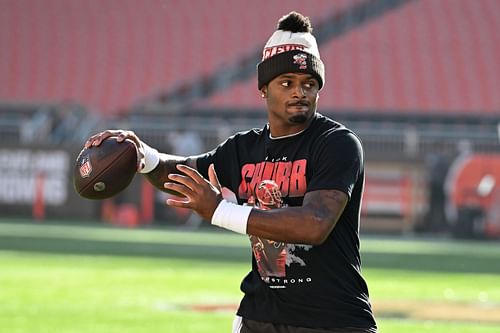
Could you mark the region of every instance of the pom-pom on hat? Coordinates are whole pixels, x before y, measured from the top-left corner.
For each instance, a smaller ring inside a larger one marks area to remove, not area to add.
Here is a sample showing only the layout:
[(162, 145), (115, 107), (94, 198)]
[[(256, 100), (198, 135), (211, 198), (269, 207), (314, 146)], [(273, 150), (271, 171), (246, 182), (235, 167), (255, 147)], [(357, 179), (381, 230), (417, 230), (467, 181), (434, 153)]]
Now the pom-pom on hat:
[(309, 18), (297, 12), (291, 12), (279, 19), (277, 29), (271, 36), (264, 47), (262, 61), (257, 65), (258, 87), (259, 90), (273, 79), (281, 74), (299, 72), (311, 74), (319, 81), (319, 89), (321, 89), (324, 83), (324, 65), (320, 58), (319, 52), (316, 40), (312, 33), (312, 27)]

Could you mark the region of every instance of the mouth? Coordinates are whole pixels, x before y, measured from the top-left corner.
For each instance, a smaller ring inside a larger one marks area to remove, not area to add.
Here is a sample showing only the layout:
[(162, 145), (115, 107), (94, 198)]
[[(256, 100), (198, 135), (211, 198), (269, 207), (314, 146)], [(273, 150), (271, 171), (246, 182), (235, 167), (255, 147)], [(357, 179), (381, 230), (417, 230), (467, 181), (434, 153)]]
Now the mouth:
[(287, 104), (287, 107), (290, 109), (298, 111), (308, 111), (309, 109), (309, 103), (305, 102), (292, 102)]
[(287, 103), (287, 110), (289, 114), (289, 120), (291, 123), (298, 124), (302, 124), (306, 122), (308, 118), (308, 116), (307, 116), (310, 112), (310, 106), (308, 102), (306, 101), (295, 101)]

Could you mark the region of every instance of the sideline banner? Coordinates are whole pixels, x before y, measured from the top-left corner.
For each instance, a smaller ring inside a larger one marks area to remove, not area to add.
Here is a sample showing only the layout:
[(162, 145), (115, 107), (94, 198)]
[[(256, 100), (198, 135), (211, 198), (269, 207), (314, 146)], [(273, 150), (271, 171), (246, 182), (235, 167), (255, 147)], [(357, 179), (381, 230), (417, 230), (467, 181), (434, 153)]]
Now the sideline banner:
[(9, 216), (16, 217), (32, 217), (34, 204), (42, 205), (46, 218), (92, 219), (98, 217), (99, 203), (79, 198), (73, 189), (72, 178), (73, 164), (77, 154), (76, 150), (71, 149), (48, 147), (0, 147), (0, 216), (5, 217)]

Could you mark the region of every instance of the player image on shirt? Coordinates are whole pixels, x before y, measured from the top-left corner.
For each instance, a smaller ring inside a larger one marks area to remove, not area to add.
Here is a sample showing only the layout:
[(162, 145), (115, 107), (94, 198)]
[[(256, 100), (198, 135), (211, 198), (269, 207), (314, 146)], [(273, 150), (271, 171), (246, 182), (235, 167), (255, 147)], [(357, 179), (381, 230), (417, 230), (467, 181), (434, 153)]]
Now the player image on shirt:
[[(250, 236), (253, 251), (261, 277), (284, 277), (286, 273), (285, 269), (287, 254), (286, 244), (282, 242), (278, 242), (254, 236)], [(281, 208), (283, 203), (278, 185), (273, 180), (263, 180), (257, 187), (255, 191), (256, 201), (253, 197), (248, 203), (253, 203), (256, 208), (266, 210)]]

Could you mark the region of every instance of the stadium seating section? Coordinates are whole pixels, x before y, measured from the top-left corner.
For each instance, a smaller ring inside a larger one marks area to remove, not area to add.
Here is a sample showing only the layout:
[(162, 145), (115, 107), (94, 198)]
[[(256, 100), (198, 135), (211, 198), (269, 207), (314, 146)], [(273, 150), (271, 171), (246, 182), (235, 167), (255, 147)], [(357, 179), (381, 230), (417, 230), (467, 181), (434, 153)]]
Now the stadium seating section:
[[(104, 114), (113, 114), (133, 109), (134, 105), (153, 101), (183, 86), (190, 88), (201, 80), (216, 78), (246, 57), (258, 53), (275, 27), (277, 18), (291, 10), (298, 10), (311, 17), (315, 27), (333, 25), (349, 10), (379, 3), (387, 5), (387, 9), (369, 20), (360, 20), (349, 28), (320, 41), (321, 56), (326, 65), (326, 87), (321, 96), (321, 108), (329, 110), (347, 110), (354, 112), (397, 112), (498, 114), (500, 110), (500, 44), (499, 40), (500, 22), (500, 0), (424, 0), (402, 1), (360, 0), (272, 1), (264, 0), (242, 1), (220, 0), (209, 1), (153, 0), (145, 2), (130, 0), (72, 0), (19, 1), (0, 0), (0, 101), (60, 102), (75, 101)], [(254, 73), (190, 102), (200, 109), (258, 109), (263, 107), (256, 88), (256, 78)], [(253, 67), (260, 59), (254, 59)]]

